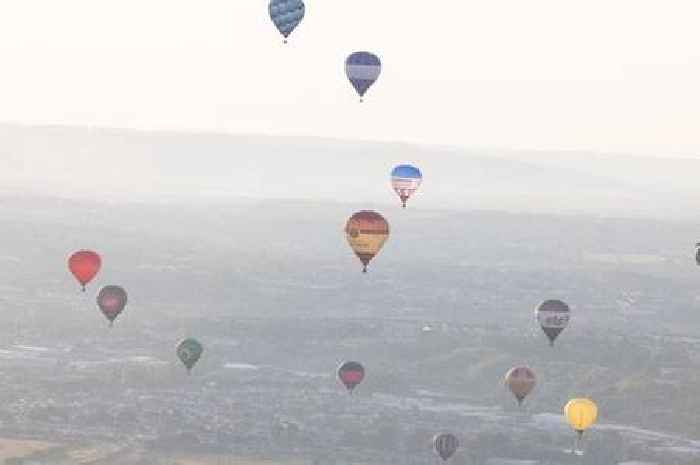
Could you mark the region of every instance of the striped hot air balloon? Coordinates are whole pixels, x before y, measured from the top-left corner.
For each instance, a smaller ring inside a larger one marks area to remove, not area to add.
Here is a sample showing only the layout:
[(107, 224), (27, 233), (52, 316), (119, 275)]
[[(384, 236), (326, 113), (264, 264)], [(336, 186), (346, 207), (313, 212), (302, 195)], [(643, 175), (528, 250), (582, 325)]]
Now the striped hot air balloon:
[(535, 312), (537, 320), (548, 338), (552, 347), (555, 340), (558, 336), (568, 325), (570, 318), (570, 310), (567, 304), (560, 300), (546, 300), (539, 305)]
[(305, 14), (305, 6), (302, 0), (271, 0), (269, 4), (269, 13), (272, 20), (275, 25), (284, 38), (284, 42), (287, 43), (287, 39), (291, 33), (299, 24), (302, 20)]
[(381, 72), (381, 63), (379, 58), (375, 55), (369, 52), (363, 51), (355, 52), (348, 56), (345, 63), (345, 68), (346, 74), (351, 83), (360, 97), (360, 102), (367, 91), (377, 80)]
[(355, 253), (363, 264), (363, 272), (367, 272), (367, 267), (369, 263), (381, 249), (389, 235), (389, 225), (382, 215), (373, 211), (364, 210), (353, 214), (347, 222), (345, 229), (347, 241)]
[(413, 195), (420, 185), (422, 181), (422, 175), (419, 169), (411, 165), (405, 164), (396, 166), (392, 171), (391, 176), (391, 184), (393, 189), (399, 197), (404, 208), (406, 207), (406, 201)]

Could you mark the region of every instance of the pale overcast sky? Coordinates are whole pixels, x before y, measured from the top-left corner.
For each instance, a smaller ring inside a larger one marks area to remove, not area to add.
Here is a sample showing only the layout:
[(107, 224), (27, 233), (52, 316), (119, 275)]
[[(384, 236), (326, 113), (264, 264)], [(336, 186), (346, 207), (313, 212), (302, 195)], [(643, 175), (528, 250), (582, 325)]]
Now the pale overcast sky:
[[(0, 3), (0, 120), (9, 122), (105, 125), (121, 127), (226, 131), (236, 133), (301, 135), (417, 142), (448, 145), (551, 149), (558, 148), (665, 154), (700, 154), (700, 1), (696, 0), (431, 0), (306, 0), (306, 16), (286, 47), (270, 21), (265, 0), (5, 0)], [(353, 50), (373, 50), (385, 64), (380, 78), (361, 105), (344, 75), (343, 58)]]

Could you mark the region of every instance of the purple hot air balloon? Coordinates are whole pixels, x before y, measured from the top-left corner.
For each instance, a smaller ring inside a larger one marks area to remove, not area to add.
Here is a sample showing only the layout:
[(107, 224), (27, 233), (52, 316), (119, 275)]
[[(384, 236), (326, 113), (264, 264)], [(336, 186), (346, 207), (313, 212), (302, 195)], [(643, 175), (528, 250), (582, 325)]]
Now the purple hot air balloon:
[(346, 75), (361, 98), (360, 102), (367, 91), (375, 82), (378, 78), (381, 72), (381, 63), (379, 58), (370, 52), (362, 51), (352, 53), (346, 60), (345, 65)]
[(97, 303), (100, 309), (112, 326), (114, 321), (123, 310), (127, 302), (127, 293), (121, 286), (109, 285), (101, 289), (97, 297)]

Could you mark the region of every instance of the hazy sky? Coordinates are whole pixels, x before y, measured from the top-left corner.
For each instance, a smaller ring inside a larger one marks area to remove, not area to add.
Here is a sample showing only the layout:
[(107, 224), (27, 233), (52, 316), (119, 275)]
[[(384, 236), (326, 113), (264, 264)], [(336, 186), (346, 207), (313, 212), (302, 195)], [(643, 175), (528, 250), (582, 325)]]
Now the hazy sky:
[[(122, 127), (215, 130), (237, 133), (312, 135), (477, 146), (700, 154), (700, 2), (696, 0), (479, 0), (352, 0), (306, 0), (307, 16), (285, 47), (269, 19), (266, 0), (8, 0), (0, 2), (0, 120), (27, 123), (91, 124)], [(376, 52), (384, 62), (383, 75), (361, 105), (344, 76), (343, 61), (348, 52), (364, 49)]]

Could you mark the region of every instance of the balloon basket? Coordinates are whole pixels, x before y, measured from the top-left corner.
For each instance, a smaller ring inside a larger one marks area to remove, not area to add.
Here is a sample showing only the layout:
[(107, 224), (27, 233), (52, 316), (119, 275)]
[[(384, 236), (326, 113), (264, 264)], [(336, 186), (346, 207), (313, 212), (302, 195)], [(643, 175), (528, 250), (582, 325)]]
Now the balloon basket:
[(584, 452), (581, 448), (582, 437), (583, 435), (583, 431), (577, 431), (577, 436), (575, 440), (574, 446), (572, 449), (568, 449), (565, 451), (573, 455), (579, 456), (583, 456)]

